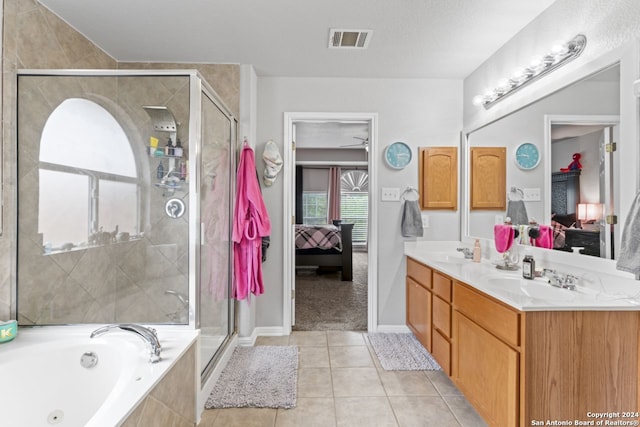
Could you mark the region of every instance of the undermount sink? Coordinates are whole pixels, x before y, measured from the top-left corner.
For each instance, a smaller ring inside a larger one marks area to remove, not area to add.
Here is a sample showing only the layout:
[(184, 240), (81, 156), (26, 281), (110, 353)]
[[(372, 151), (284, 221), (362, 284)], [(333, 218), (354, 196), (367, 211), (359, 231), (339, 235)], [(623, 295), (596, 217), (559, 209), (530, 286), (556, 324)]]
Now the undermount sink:
[(576, 295), (574, 291), (552, 287), (551, 285), (537, 281), (533, 281), (516, 277), (492, 277), (486, 279), (486, 283), (489, 287), (500, 288), (500, 290), (522, 297), (528, 297), (533, 299), (546, 300), (551, 302), (564, 301), (570, 301), (575, 299)]
[(471, 260), (463, 258), (461, 255), (459, 256), (443, 254), (437, 253), (439, 254), (428, 255), (428, 259), (434, 262), (440, 263), (459, 264), (463, 264), (471, 262)]

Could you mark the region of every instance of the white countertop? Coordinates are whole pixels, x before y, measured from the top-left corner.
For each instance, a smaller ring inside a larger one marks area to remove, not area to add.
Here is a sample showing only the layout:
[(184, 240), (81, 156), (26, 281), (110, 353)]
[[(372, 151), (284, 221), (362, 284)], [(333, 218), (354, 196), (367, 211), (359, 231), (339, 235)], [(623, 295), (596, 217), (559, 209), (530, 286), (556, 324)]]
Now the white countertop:
[(522, 278), (522, 271), (506, 271), (497, 269), (495, 263), (484, 257), (479, 264), (464, 258), (463, 254), (454, 249), (461, 246), (460, 242), (405, 242), (404, 255), (412, 258), (503, 302), (520, 311), (581, 311), (585, 310), (614, 311), (640, 311), (640, 283), (624, 283), (627, 279), (614, 278), (615, 284), (609, 287), (610, 278), (597, 276), (597, 273), (584, 271), (571, 273), (579, 276), (579, 284), (575, 291), (551, 286), (546, 279), (540, 278), (530, 280)]

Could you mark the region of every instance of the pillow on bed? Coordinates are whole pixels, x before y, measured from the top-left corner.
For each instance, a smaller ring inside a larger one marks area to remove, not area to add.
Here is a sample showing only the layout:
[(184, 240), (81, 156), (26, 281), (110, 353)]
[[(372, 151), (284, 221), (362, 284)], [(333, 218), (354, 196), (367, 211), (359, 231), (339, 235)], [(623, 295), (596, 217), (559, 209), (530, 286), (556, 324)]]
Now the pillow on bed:
[(552, 214), (552, 224), (554, 221), (566, 227), (567, 228), (574, 226), (576, 222), (576, 214), (574, 213), (572, 214), (560, 215), (556, 214)]

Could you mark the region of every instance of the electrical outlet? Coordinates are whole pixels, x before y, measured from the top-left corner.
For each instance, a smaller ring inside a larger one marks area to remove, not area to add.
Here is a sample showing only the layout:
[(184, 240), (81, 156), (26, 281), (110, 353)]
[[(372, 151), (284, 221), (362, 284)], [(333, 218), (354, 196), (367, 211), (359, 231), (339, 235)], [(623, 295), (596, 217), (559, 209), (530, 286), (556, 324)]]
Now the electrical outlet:
[(398, 188), (387, 188), (383, 187), (381, 191), (382, 191), (381, 196), (381, 201), (399, 201), (400, 199), (400, 189)]
[(424, 228), (429, 228), (429, 215), (423, 212), (422, 214), (421, 212), (422, 226)]
[(523, 191), (523, 196), (524, 194), (523, 200), (526, 201), (541, 201), (541, 189), (539, 188), (524, 188)]

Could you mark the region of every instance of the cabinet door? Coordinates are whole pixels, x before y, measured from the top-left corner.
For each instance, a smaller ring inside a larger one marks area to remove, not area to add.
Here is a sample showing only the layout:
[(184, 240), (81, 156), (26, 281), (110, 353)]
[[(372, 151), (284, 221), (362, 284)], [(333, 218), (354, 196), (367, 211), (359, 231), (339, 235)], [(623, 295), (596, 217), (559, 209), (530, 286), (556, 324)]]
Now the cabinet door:
[(421, 209), (444, 209), (457, 210), (457, 147), (421, 147), (419, 153), (419, 181), (420, 203)]
[(431, 312), (430, 310), (432, 297), (431, 292), (426, 289), (412, 279), (406, 278), (407, 295), (407, 324), (417, 338), (428, 351), (431, 351)]
[(454, 338), (453, 373), (454, 380), (460, 389), (489, 425), (493, 426), (506, 427), (516, 426), (518, 422), (519, 354), (514, 350), (457, 311), (454, 311), (453, 334)]
[(481, 209), (502, 210), (506, 209), (506, 147), (471, 147), (470, 195), (471, 199), (471, 209)]

